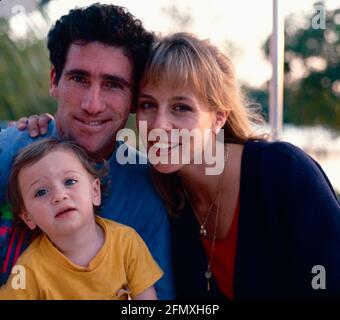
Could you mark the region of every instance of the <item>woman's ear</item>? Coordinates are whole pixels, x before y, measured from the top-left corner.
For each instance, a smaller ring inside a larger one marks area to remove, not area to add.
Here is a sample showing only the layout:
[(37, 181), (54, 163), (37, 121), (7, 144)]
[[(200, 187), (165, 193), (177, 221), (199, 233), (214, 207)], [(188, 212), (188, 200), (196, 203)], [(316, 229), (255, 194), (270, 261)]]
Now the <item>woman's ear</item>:
[(101, 197), (100, 180), (97, 178), (93, 181), (92, 186), (92, 201), (94, 206), (100, 206), (101, 202)]
[(37, 226), (26, 211), (22, 211), (19, 215), (19, 216), (25, 223), (29, 228), (29, 229), (34, 230)]
[(221, 129), (225, 124), (228, 116), (229, 114), (229, 109), (228, 111), (224, 110), (217, 110), (215, 114), (215, 118), (214, 131), (216, 135), (218, 134)]

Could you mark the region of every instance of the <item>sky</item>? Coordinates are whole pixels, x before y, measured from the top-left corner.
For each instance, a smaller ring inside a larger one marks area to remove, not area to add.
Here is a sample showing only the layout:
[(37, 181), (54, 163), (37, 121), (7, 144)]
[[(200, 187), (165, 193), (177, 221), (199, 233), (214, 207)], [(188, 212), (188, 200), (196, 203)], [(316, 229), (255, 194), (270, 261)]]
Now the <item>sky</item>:
[[(271, 76), (271, 66), (265, 59), (261, 49), (262, 45), (272, 31), (272, 0), (239, 0), (235, 1), (227, 0), (142, 0), (117, 0), (113, 1), (73, 0), (55, 0), (50, 3), (48, 10), (52, 23), (75, 6), (85, 6), (95, 2), (112, 3), (126, 7), (133, 15), (142, 20), (147, 29), (166, 34), (170, 32), (183, 31), (183, 27), (174, 21), (166, 11), (170, 9), (175, 10), (184, 17), (189, 16), (192, 20), (184, 19), (188, 23), (184, 31), (192, 32), (203, 38), (208, 38), (226, 52), (232, 55), (238, 77), (244, 82), (256, 87), (263, 85)], [(40, 16), (31, 12), (34, 7), (35, 0), (1, 0), (0, 5), (0, 15), (9, 15), (13, 17), (12, 22), (13, 27), (19, 35), (25, 33), (25, 25), (22, 21), (22, 15), (15, 15), (16, 12), (22, 12), (34, 19), (37, 25), (41, 25), (42, 35), (46, 35), (49, 26), (45, 26)], [(301, 15), (315, 12), (313, 5), (316, 1), (312, 0), (280, 0), (281, 11), (284, 17), (292, 13), (297, 14), (296, 27), (301, 23)], [(340, 8), (340, 0), (324, 0), (326, 9)]]

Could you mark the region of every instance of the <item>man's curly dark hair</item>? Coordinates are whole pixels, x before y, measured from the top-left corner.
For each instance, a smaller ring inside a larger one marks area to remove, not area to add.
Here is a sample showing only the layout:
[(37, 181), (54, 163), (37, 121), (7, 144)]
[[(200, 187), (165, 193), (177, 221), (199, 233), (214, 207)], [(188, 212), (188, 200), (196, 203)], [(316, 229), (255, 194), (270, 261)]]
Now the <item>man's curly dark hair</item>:
[(124, 8), (118, 6), (95, 3), (87, 7), (70, 10), (68, 14), (61, 17), (50, 30), (48, 34), (48, 41), (47, 46), (50, 53), (50, 60), (54, 67), (56, 72), (56, 81), (59, 82), (65, 63), (69, 47), (72, 43), (80, 41), (85, 43), (97, 41), (107, 45), (122, 47), (133, 64), (135, 85), (135, 89), (142, 75), (149, 51), (154, 39), (153, 33), (145, 31), (141, 21), (137, 19)]

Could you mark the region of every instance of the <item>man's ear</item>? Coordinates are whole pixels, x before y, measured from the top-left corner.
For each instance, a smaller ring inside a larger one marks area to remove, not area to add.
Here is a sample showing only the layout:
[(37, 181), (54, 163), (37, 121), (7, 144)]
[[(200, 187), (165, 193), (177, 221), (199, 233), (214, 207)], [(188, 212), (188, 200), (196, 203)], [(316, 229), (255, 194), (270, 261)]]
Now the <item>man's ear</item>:
[(58, 88), (56, 75), (56, 71), (54, 67), (52, 65), (50, 72), (50, 87), (49, 92), (52, 97), (57, 98), (58, 98)]
[(29, 229), (34, 230), (37, 226), (30, 217), (28, 213), (26, 211), (22, 211), (19, 215), (19, 216), (25, 223), (29, 228)]
[(227, 111), (223, 110), (220, 110), (216, 111), (215, 117), (214, 130), (215, 134), (219, 134), (218, 133), (220, 130), (225, 124), (227, 119), (230, 112), (229, 110)]
[(94, 206), (100, 206), (101, 202), (101, 196), (100, 181), (97, 177), (92, 183), (92, 201)]

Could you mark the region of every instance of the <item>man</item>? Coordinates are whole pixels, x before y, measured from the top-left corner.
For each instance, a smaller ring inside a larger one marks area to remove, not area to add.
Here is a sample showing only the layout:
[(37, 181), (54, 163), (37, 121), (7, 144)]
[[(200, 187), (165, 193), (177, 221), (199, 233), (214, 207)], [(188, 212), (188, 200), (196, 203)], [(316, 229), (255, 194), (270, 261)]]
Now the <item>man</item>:
[[(170, 259), (170, 239), (167, 213), (164, 206), (152, 186), (147, 165), (120, 165), (115, 158), (115, 150), (122, 143), (116, 141), (116, 132), (125, 126), (133, 101), (137, 94), (138, 82), (142, 74), (149, 49), (153, 41), (153, 35), (145, 30), (140, 22), (123, 8), (112, 5), (95, 4), (85, 8), (78, 8), (61, 17), (48, 33), (48, 46), (52, 66), (50, 76), (51, 80), (50, 93), (59, 102), (55, 120), (50, 123), (46, 136), (58, 136), (74, 140), (83, 147), (99, 162), (106, 158), (110, 168), (108, 192), (100, 211), (100, 215), (134, 227), (147, 244), (153, 256), (164, 272), (164, 276), (155, 285), (159, 299), (173, 299), (173, 292)], [(18, 131), (14, 126), (0, 133), (0, 204), (2, 216), (0, 222), (0, 258), (1, 265), (0, 282), (5, 282), (17, 258), (31, 240), (31, 235), (18, 226), (14, 227), (11, 213), (6, 205), (6, 191), (11, 163), (14, 157), (21, 148), (33, 141), (26, 131)]]

